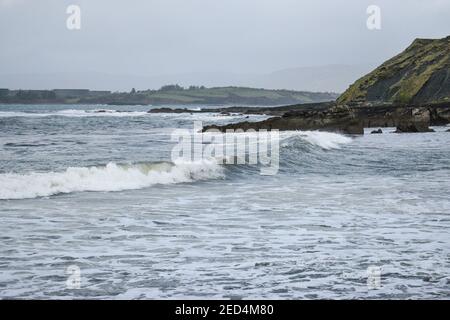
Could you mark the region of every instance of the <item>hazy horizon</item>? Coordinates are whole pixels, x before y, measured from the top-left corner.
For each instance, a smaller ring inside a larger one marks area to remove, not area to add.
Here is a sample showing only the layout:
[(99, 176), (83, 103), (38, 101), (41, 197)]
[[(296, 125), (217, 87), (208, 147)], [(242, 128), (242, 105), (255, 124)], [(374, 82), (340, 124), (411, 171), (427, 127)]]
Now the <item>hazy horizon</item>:
[(46, 90), (67, 88), (116, 91), (128, 91), (132, 88), (139, 90), (153, 90), (169, 84), (176, 84), (186, 87), (193, 85), (211, 87), (237, 86), (278, 90), (278, 89), (319, 92), (332, 92), (341, 93), (355, 80), (371, 70), (375, 65), (328, 65), (326, 66), (316, 66), (285, 69), (263, 74), (244, 74), (221, 72), (198, 72), (149, 76), (130, 74), (116, 74), (100, 72), (66, 72), (24, 74), (3, 74), (0, 78), (0, 88), (7, 88), (13, 90), (23, 89), (38, 90)]
[[(281, 89), (342, 92), (353, 81), (371, 69), (404, 49), (416, 38), (441, 38), (449, 34), (450, 2), (442, 0), (420, 1), (341, 1), (321, 0), (313, 2), (286, 0), (277, 1), (269, 0), (234, 0), (215, 2), (204, 0), (168, 0), (136, 1), (132, 4), (121, 1), (96, 0), (60, 1), (0, 0), (0, 36), (2, 40), (0, 55), (0, 87), (36, 89), (48, 89), (65, 87), (116, 90), (153, 89), (169, 83), (212, 86), (235, 85)], [(81, 30), (70, 30), (66, 27), (67, 7), (74, 4), (81, 8)], [(381, 30), (369, 30), (366, 25), (368, 5), (377, 4), (381, 10)]]

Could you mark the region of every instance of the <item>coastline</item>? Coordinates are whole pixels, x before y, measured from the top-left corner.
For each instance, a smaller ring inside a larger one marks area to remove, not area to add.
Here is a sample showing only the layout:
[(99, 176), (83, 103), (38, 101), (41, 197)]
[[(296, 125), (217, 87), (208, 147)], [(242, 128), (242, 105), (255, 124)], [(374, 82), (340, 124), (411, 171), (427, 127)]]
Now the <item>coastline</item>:
[(350, 134), (364, 134), (364, 128), (374, 128), (397, 127), (398, 132), (431, 132), (430, 126), (438, 126), (450, 124), (450, 102), (411, 105), (381, 104), (360, 104), (351, 106), (330, 102), (329, 103), (303, 104), (269, 108), (263, 107), (254, 107), (250, 108), (242, 107), (221, 108), (196, 110), (162, 108), (149, 110), (149, 113), (192, 113), (213, 112), (225, 114), (235, 113), (246, 114), (262, 114), (274, 117), (258, 122), (239, 122), (220, 126), (216, 125), (206, 126), (203, 131), (214, 129), (224, 132), (229, 129), (258, 130), (264, 129), (269, 130), (275, 129), (280, 130), (320, 130)]

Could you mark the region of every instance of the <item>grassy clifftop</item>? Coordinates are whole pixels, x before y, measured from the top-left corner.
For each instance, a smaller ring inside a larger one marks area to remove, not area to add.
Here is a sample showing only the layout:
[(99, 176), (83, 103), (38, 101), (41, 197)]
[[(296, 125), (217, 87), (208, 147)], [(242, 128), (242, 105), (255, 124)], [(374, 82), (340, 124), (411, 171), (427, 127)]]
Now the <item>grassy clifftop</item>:
[(413, 103), (424, 103), (433, 102), (450, 101), (450, 36), (444, 38), (435, 40), (431, 39), (416, 39), (406, 50), (387, 61), (370, 73), (358, 80), (353, 84), (337, 99), (338, 103), (381, 102), (388, 102), (404, 104)]
[(282, 90), (274, 90), (260, 89), (241, 87), (218, 87), (210, 88), (193, 86), (188, 88), (183, 88), (177, 85), (169, 85), (157, 90), (140, 91), (133, 94), (114, 94), (108, 97), (108, 100), (113, 102), (124, 102), (135, 101), (147, 104), (159, 105), (166, 104), (239, 104), (247, 105), (249, 104), (262, 105), (276, 105), (330, 101), (337, 99), (337, 95), (333, 93), (321, 92), (309, 92)]

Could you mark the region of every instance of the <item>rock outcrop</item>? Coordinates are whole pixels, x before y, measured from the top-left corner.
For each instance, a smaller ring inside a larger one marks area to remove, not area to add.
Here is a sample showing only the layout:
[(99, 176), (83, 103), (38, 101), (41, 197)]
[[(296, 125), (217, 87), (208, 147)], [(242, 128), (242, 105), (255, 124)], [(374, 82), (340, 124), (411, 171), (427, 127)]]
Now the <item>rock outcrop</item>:
[(363, 105), (351, 107), (344, 105), (336, 105), (330, 106), (318, 105), (316, 109), (312, 104), (304, 107), (300, 105), (288, 107), (283, 107), (284, 112), (272, 110), (273, 114), (283, 113), (282, 115), (258, 122), (248, 122), (248, 121), (220, 126), (213, 125), (205, 127), (204, 131), (213, 128), (221, 131), (241, 129), (245, 130), (252, 129), (257, 130), (264, 129), (269, 130), (273, 129), (284, 130), (319, 130), (337, 132), (348, 134), (363, 134), (365, 127), (370, 128), (397, 127), (397, 132), (431, 132), (430, 126), (438, 126), (445, 125), (450, 123), (450, 103), (442, 103), (440, 104), (432, 104), (419, 107), (409, 107), (394, 105)]
[(201, 112), (219, 112), (226, 114), (237, 112), (244, 114), (255, 113), (275, 116), (260, 122), (245, 122), (230, 124), (222, 126), (207, 126), (203, 130), (214, 129), (224, 131), (228, 129), (305, 130), (318, 130), (338, 132), (348, 134), (364, 134), (364, 127), (397, 127), (397, 132), (429, 132), (433, 130), (428, 127), (435, 125), (445, 125), (450, 123), (450, 36), (445, 38), (436, 40), (426, 39), (417, 39), (403, 52), (389, 60), (367, 75), (358, 80), (334, 102), (303, 105), (295, 105), (276, 108), (248, 108), (244, 109), (240, 107), (219, 109), (206, 109)]
[(418, 112), (425, 112), (424, 114), (425, 118), (422, 118), (422, 122), (426, 122), (428, 126), (440, 126), (450, 123), (450, 101), (449, 103), (431, 104), (418, 107), (412, 107), (396, 105), (361, 105), (354, 108), (358, 118), (360, 118), (363, 123), (364, 127), (370, 128), (375, 127), (381, 128), (384, 127), (397, 127), (399, 123), (410, 118), (414, 109)]
[(403, 133), (410, 132), (408, 133), (421, 132), (433, 132), (434, 130), (429, 128), (430, 122), (431, 121), (430, 110), (426, 108), (414, 108), (405, 110), (401, 116), (398, 125), (397, 123), (397, 128), (396, 133)]
[(281, 116), (290, 111), (295, 110), (325, 110), (337, 104), (334, 102), (321, 102), (319, 103), (312, 103), (291, 105), (272, 107), (263, 106), (259, 107), (231, 106), (233, 107), (204, 108), (192, 110), (187, 108), (170, 108), (166, 107), (150, 109), (147, 113), (218, 113), (222, 115), (241, 114), (251, 115), (252, 114), (277, 116)]
[(416, 39), (406, 50), (384, 63), (373, 71), (355, 82), (336, 100), (340, 104), (354, 104), (366, 102), (387, 103), (415, 105), (434, 102), (446, 102), (450, 101), (450, 36), (442, 39)]
[(274, 130), (318, 130), (338, 132), (348, 134), (364, 134), (364, 129), (362, 121), (357, 118), (354, 110), (346, 106), (335, 106), (325, 110), (292, 110), (285, 113), (280, 117), (273, 117), (263, 121), (257, 122), (242, 122), (221, 126), (213, 125), (204, 127), (203, 131), (214, 129), (224, 132), (229, 129), (234, 130), (240, 129), (245, 130), (253, 129), (256, 130)]

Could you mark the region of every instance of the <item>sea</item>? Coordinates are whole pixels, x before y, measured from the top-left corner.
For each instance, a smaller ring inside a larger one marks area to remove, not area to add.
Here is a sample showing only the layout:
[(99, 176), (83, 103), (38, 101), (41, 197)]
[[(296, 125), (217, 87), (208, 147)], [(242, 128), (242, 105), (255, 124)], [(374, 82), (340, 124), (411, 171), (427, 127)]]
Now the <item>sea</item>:
[[(383, 128), (383, 134), (370, 134), (371, 128), (362, 136), (350, 136), (318, 131), (288, 131), (279, 133), (279, 168), (275, 174), (261, 175), (261, 164), (223, 164), (215, 158), (189, 161), (173, 161), (173, 132), (178, 129), (192, 130), (195, 121), (201, 121), (204, 125), (263, 120), (269, 116), (213, 113), (146, 113), (152, 106), (22, 105), (0, 105), (0, 299), (413, 299), (450, 299), (450, 136), (449, 127), (434, 127), (434, 133), (395, 134), (393, 128)], [(203, 106), (178, 106), (196, 110)]]

